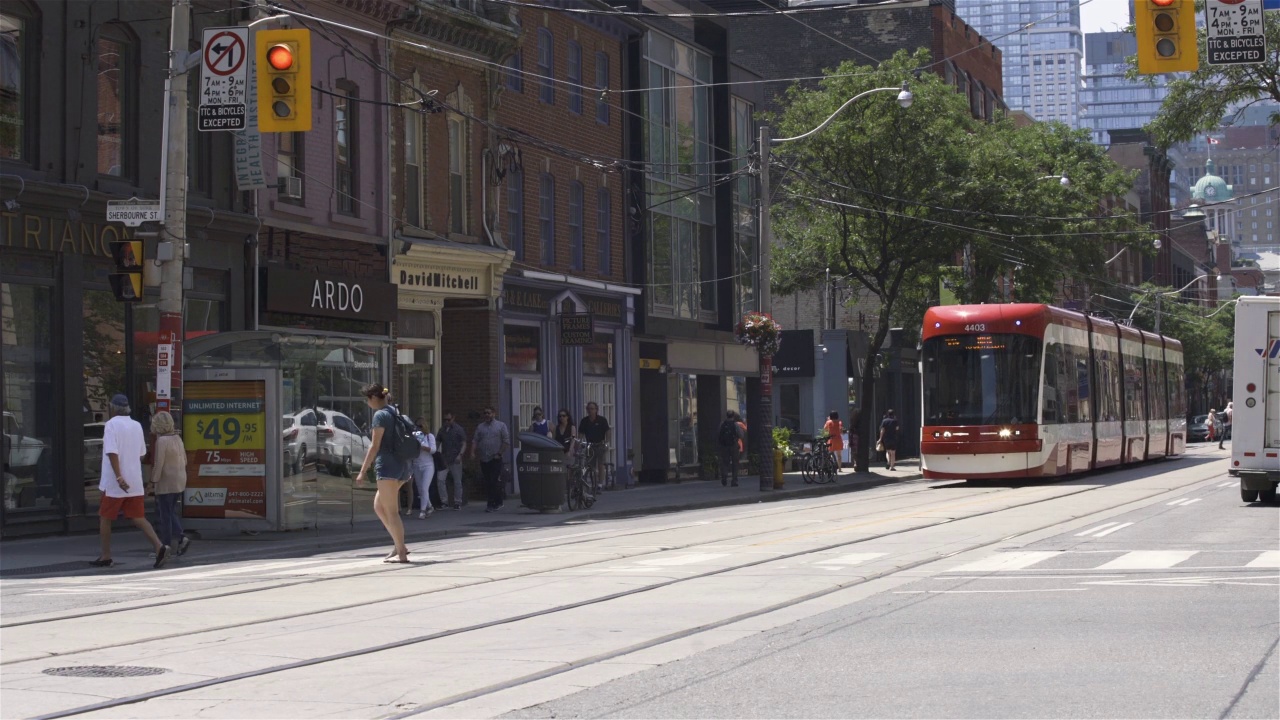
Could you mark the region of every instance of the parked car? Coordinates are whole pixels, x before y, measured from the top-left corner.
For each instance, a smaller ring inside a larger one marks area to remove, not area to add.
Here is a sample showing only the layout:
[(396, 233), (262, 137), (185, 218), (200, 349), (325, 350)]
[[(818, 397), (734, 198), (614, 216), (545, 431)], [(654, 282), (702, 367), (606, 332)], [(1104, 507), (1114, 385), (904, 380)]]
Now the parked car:
[(286, 474), (298, 474), (302, 466), (315, 460), (318, 454), (317, 431), (317, 412), (311, 408), (306, 408), (296, 413), (283, 415), (283, 451)]
[(356, 470), (363, 462), (371, 442), (370, 435), (359, 428), (351, 418), (340, 412), (329, 410), (316, 410), (317, 420), (316, 437), (319, 462), (324, 463), (333, 475), (354, 475)]
[[(1208, 441), (1209, 437), (1208, 414), (1201, 414), (1193, 417), (1187, 428), (1187, 442), (1203, 442)], [(1220, 419), (1216, 419), (1214, 426), (1214, 437), (1217, 439), (1224, 430), (1224, 422)]]
[(3, 411), (4, 442), (3, 455), (4, 471), (16, 474), (34, 474), (37, 466), (46, 447), (45, 443), (37, 438), (24, 435), (17, 421), (15, 414), (9, 411)]

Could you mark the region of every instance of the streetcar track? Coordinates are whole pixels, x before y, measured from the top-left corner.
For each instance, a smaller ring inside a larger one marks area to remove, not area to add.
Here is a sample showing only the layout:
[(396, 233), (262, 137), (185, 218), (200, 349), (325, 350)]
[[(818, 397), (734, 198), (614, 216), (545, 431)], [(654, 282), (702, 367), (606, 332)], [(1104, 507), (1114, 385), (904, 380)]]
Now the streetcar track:
[[(251, 587), (245, 587), (187, 598), (174, 599), (170, 596), (163, 596), (171, 599), (130, 606), (98, 608), (50, 618), (38, 618), (4, 623), (0, 621), (0, 629), (10, 628), (89, 617), (98, 617), (106, 614), (126, 612), (164, 606), (168, 606), (279, 589), (324, 582), (343, 580), (393, 572), (411, 568), (391, 566), (373, 568), (369, 570), (309, 578), (297, 581), (272, 584), (265, 587), (255, 586), (273, 582), (270, 578), (245, 582)], [(433, 562), (428, 564), (439, 565), (468, 562), (473, 560), (517, 553), (522, 553), (587, 544), (604, 539), (618, 539), (699, 527), (706, 527), (711, 524), (739, 521), (745, 518), (743, 514), (734, 517), (691, 523), (666, 526), (658, 528), (624, 532), (605, 538), (585, 538), (568, 542), (540, 544), (529, 547), (517, 547), (498, 549), (488, 552), (478, 552), (472, 555)], [(815, 506), (788, 508), (781, 512), (765, 513), (774, 516), (822, 509), (837, 508), (843, 505), (854, 504), (854, 499)], [(888, 494), (876, 499), (893, 499), (927, 492), (930, 488), (921, 488), (903, 492)], [(751, 536), (752, 532), (728, 537), (716, 542), (726, 542)], [(284, 620), (314, 613), (299, 613), (279, 617), (272, 620)], [(656, 546), (658, 552), (684, 548), (672, 546)], [(12, 664), (8, 661), (0, 660), (0, 666)], [(268, 556), (260, 559), (264, 560), (277, 559), (277, 557)], [(333, 561), (346, 560), (346, 557), (335, 557)], [(392, 599), (404, 599), (414, 595), (406, 595)], [(142, 575), (142, 572), (121, 576)], [(182, 580), (181, 576), (174, 576), (174, 580)], [(192, 569), (206, 566), (197, 565)], [(419, 567), (425, 567), (428, 563), (424, 563)], [(514, 577), (522, 577), (525, 575), (515, 575)], [(428, 540), (418, 542), (434, 542)], [(349, 607), (354, 607), (361, 604), (356, 604)]]
[[(36, 716), (33, 720), (51, 720), (129, 705), (200, 689), (353, 658), (555, 614), (653, 591), (679, 584), (725, 574), (903, 534), (931, 529), (950, 522), (977, 518), (1036, 505), (1111, 487), (1099, 484), (1066, 493), (901, 530), (893, 531), (756, 560), (673, 579), (548, 608), (380, 644), (184, 684)], [(748, 619), (789, 607), (848, 588), (940, 561), (940, 555), (838, 584), (721, 621), (679, 631), (630, 647), (603, 653), (576, 661), (418, 706), (390, 717), (403, 718), (539, 680), (620, 656), (627, 653), (690, 636), (730, 623)], [(1112, 511), (1114, 506), (1071, 518), (1055, 520), (1022, 533), (1033, 533), (1071, 521)], [(1002, 538), (972, 544), (957, 552), (969, 552), (1002, 544)], [(1132, 505), (1169, 492), (1170, 488), (1159, 488), (1141, 498), (1126, 501), (1117, 507)], [(532, 572), (517, 577), (526, 577), (594, 565), (611, 560), (586, 563), (570, 568)], [(363, 607), (393, 600), (360, 603)], [(703, 541), (679, 549), (709, 544)], [(111, 649), (118, 646), (107, 646), (93, 651)], [(1202, 482), (1209, 478), (1199, 478), (1191, 483)]]

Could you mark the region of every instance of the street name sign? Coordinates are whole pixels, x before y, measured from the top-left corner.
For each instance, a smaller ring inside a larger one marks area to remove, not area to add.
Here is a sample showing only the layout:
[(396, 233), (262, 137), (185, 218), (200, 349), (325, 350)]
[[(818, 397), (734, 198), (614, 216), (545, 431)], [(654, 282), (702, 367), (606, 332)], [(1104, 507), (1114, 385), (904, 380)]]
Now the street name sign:
[(244, 27), (215, 27), (204, 29), (201, 50), (202, 71), (200, 84), (198, 118), (198, 130), (203, 131), (242, 130), (246, 127), (248, 87), (248, 29)]
[(118, 222), (130, 227), (137, 227), (146, 222), (163, 222), (160, 200), (143, 200), (133, 197), (127, 200), (108, 200), (106, 218), (107, 222)]
[(1207, 34), (1207, 63), (1211, 65), (1234, 65), (1257, 64), (1265, 62), (1266, 46), (1263, 25), (1264, 20), (1262, 0), (1207, 0), (1205, 9)]

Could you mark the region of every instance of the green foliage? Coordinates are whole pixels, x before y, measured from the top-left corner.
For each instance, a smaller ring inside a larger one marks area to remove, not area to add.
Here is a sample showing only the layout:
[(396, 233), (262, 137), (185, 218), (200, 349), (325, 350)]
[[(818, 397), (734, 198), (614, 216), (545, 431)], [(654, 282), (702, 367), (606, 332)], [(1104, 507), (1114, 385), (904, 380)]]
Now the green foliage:
[[(1207, 63), (1206, 30), (1200, 27), (1199, 38), (1200, 69), (1188, 76), (1173, 80), (1169, 85), (1169, 91), (1158, 115), (1147, 127), (1157, 145), (1166, 148), (1179, 142), (1187, 141), (1199, 134), (1219, 127), (1228, 116), (1258, 102), (1269, 100), (1280, 103), (1280, 11), (1265, 11), (1264, 30), (1267, 52), (1263, 63), (1254, 65), (1212, 66)], [(1131, 58), (1129, 77), (1137, 78), (1136, 62)], [(1272, 115), (1271, 124), (1280, 124), (1280, 113)], [(1198, 11), (1202, 11), (1203, 2), (1198, 2)]]
[(791, 432), (789, 428), (774, 426), (772, 432), (775, 451), (781, 451), (783, 457), (789, 459), (795, 454), (790, 444)]
[[(1214, 312), (1199, 305), (1183, 301), (1178, 295), (1161, 295), (1159, 305), (1161, 334), (1180, 340), (1183, 344), (1185, 373), (1188, 379), (1202, 387), (1210, 376), (1230, 369), (1233, 363), (1234, 303), (1222, 308), (1210, 317), (1205, 317)], [(1168, 293), (1170, 289), (1144, 284), (1141, 292), (1130, 296), (1133, 303), (1141, 303), (1133, 317), (1133, 325), (1154, 332), (1157, 304), (1154, 299), (1157, 292)]]

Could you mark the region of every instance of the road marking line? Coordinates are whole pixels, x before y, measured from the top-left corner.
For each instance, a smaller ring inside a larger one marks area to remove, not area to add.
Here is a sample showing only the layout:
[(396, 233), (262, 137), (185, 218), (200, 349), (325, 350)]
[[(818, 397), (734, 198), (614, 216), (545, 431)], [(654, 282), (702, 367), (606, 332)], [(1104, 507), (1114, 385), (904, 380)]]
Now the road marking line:
[(1125, 528), (1134, 524), (1135, 523), (1130, 522), (1128, 523), (1123, 523), (1115, 527), (1114, 527), (1092, 535), (1096, 538), (1105, 536)]
[(1108, 522), (1094, 527), (1076, 534), (1077, 537), (1085, 536), (1112, 526), (1119, 524), (1118, 522)]
[(646, 566), (675, 566), (692, 564), (716, 559), (728, 556), (728, 554), (722, 553), (701, 553), (699, 554), (691, 554), (666, 558), (659, 558), (639, 561), (638, 564)]
[(538, 538), (522, 541), (524, 543), (545, 542), (562, 540), (563, 539), (579, 537), (615, 532), (614, 530), (600, 530), (598, 531), (593, 531), (553, 536), (554, 537)]
[(283, 567), (297, 567), (301, 565), (312, 564), (330, 561), (328, 560), (311, 560), (307, 561), (293, 560), (283, 561), (265, 562), (220, 569), (194, 569), (190, 571), (178, 571), (164, 574), (165, 579), (188, 580), (258, 572)]
[(1216, 487), (1220, 488), (1224, 488), (1231, 487), (1235, 486), (1236, 482), (1228, 482), (1220, 484)]
[(1094, 569), (1097, 570), (1144, 569), (1166, 569), (1185, 561), (1197, 553), (1194, 551), (1132, 551)]
[(1001, 594), (1018, 593), (1063, 592), (1084, 591), (1086, 588), (1057, 588), (1053, 589), (1032, 589), (1010, 590), (933, 590), (911, 591), (894, 591), (894, 594), (988, 594), (997, 593)]
[(837, 557), (817, 560), (812, 563), (818, 565), (852, 566), (884, 556), (886, 553), (855, 553)]
[(1026, 568), (1045, 560), (1063, 554), (1063, 551), (1036, 551), (1034, 552), (1010, 552), (998, 554), (948, 570), (947, 572), (961, 572), (1018, 570)]
[(1245, 565), (1245, 567), (1257, 567), (1280, 568), (1280, 551), (1274, 550), (1269, 550), (1261, 553), (1257, 558)]

